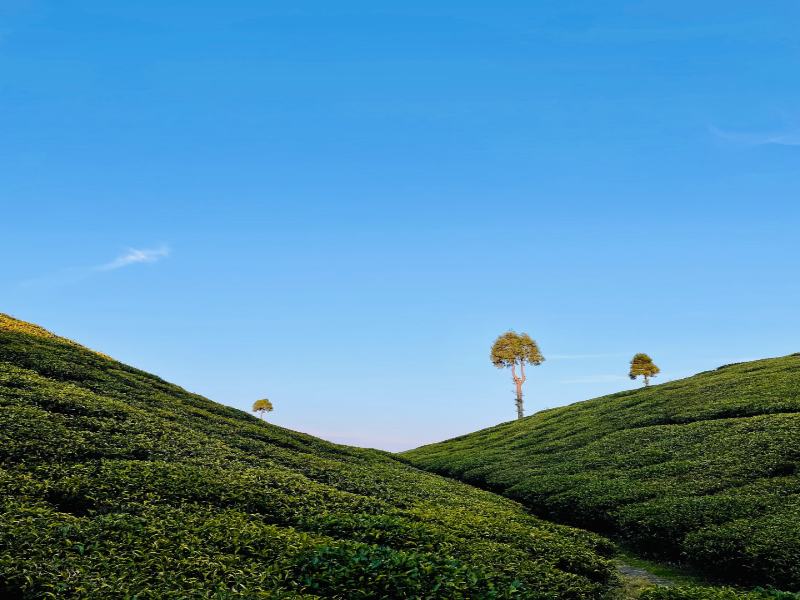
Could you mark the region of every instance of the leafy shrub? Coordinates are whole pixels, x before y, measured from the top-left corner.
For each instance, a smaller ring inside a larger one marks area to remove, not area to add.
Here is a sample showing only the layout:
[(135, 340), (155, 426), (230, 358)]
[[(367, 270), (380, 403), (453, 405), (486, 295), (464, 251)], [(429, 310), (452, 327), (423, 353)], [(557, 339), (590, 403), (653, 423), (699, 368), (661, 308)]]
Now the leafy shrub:
[(259, 421), (249, 414), (220, 405), (29, 325), (0, 318), (0, 598), (124, 598), (129, 600), (263, 598), (601, 598), (615, 585), (616, 577), (607, 556), (612, 546), (600, 536), (537, 519), (515, 502), (419, 470), (384, 452), (343, 447)]
[(759, 589), (754, 591), (748, 592), (731, 588), (720, 588), (685, 586), (679, 587), (660, 587), (647, 590), (640, 596), (640, 600), (800, 600), (800, 595), (791, 593)]
[(405, 453), (403, 457), (418, 466), (492, 490), (524, 503), (539, 515), (613, 535), (651, 555), (690, 562), (728, 580), (800, 590), (800, 355), (786, 357), (731, 365), (679, 381), (613, 395), (542, 412), (520, 421), (515, 421)]

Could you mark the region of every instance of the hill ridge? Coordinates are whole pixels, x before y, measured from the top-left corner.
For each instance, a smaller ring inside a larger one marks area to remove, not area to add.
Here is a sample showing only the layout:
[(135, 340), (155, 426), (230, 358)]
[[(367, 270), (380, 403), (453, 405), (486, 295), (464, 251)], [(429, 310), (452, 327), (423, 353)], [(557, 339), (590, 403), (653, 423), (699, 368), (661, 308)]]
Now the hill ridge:
[(670, 559), (688, 559), (729, 580), (800, 589), (800, 355), (796, 354), (733, 364), (683, 379), (575, 403), (403, 453), (412, 464), (503, 494), (523, 503), (541, 516), (611, 534), (651, 554)]
[(14, 317), (5, 313), (0, 312), (0, 330), (13, 331), (32, 336), (55, 340), (71, 345), (96, 354), (110, 360), (114, 360), (109, 356), (86, 347), (68, 338), (62, 337), (40, 326)]
[[(402, 452), (401, 455), (411, 453), (426, 448), (445, 443), (457, 441), (485, 432), (531, 420), (541, 416), (570, 409), (574, 409), (586, 404), (601, 400), (619, 398), (637, 395), (643, 388), (618, 391), (605, 395), (576, 401), (565, 405), (542, 409), (520, 419), (507, 420), (484, 428), (420, 446), (414, 449)], [(654, 390), (693, 379), (699, 376), (716, 373), (731, 367), (760, 363), (761, 362), (800, 357), (800, 353), (791, 353), (786, 355), (725, 364), (713, 369), (702, 371), (686, 377), (652, 385), (645, 389)], [(683, 421), (666, 421), (662, 423), (644, 424), (636, 427), (647, 427), (661, 424), (668, 425), (673, 425), (689, 424), (696, 421), (732, 418), (746, 418), (753, 415), (741, 415), (727, 416), (721, 415), (715, 417)], [(777, 411), (770, 412), (769, 414), (792, 414), (800, 412), (800, 406), (797, 410)], [(757, 415), (766, 413), (753, 413)]]
[(30, 599), (43, 597), (168, 599), (289, 598), (529, 598), (602, 599), (610, 594), (618, 581), (608, 557), (613, 547), (600, 536), (538, 519), (515, 502), (418, 469), (382, 451), (341, 446), (261, 421), (252, 415), (216, 403), (33, 326), (6, 317), (0, 323), (0, 597)]

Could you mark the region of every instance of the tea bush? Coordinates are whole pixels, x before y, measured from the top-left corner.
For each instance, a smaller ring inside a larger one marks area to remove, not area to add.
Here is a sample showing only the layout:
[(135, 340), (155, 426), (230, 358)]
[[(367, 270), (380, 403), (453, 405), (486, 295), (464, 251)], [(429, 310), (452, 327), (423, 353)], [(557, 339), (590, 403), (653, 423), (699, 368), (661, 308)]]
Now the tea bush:
[(730, 365), (683, 380), (620, 393), (535, 414), (527, 418), (407, 452), (402, 456), (417, 466), (492, 490), (524, 503), (539, 515), (615, 536), (653, 556), (687, 561), (728, 580), (800, 591), (800, 354), (780, 358)]
[(33, 326), (0, 316), (0, 598), (122, 598), (130, 600), (261, 598), (500, 598), (583, 599), (604, 598), (617, 581), (608, 556), (613, 546), (598, 535), (540, 520), (513, 501), (417, 469), (384, 452), (340, 446), (265, 423), (248, 414), (215, 403)]
[(716, 588), (689, 586), (681, 586), (677, 587), (662, 587), (649, 589), (639, 596), (640, 600), (800, 600), (800, 595), (792, 593), (768, 590), (745, 591), (737, 589), (721, 587)]

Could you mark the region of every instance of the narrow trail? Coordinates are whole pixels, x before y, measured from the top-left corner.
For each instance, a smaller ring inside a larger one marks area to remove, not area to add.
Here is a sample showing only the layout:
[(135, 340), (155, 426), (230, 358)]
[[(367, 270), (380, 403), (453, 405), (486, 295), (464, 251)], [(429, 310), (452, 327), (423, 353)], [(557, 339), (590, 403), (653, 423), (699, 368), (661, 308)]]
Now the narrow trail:
[(656, 575), (643, 568), (630, 565), (621, 560), (617, 560), (616, 565), (618, 570), (624, 577), (632, 579), (644, 580), (653, 585), (659, 586), (670, 587), (675, 585), (674, 581), (665, 577)]

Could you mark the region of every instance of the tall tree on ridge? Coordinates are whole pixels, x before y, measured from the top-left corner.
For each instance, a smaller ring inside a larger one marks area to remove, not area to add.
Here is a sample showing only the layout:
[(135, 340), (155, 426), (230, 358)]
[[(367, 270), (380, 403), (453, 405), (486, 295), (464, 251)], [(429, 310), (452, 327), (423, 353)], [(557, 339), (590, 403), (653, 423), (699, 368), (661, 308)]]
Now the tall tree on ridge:
[(649, 381), (650, 377), (655, 377), (660, 371), (659, 367), (655, 365), (655, 364), (650, 356), (644, 353), (636, 353), (631, 361), (629, 376), (634, 381), (639, 375), (643, 376), (645, 387), (649, 386)]
[(265, 418), (265, 414), (272, 411), (274, 407), (270, 400), (266, 399), (261, 399), (256, 401), (253, 405), (252, 410), (254, 413), (259, 414), (262, 420), (266, 419)]
[[(497, 338), (492, 347), (490, 355), (491, 361), (497, 368), (511, 368), (513, 381), (516, 387), (516, 398), (517, 418), (522, 419), (524, 415), (523, 408), (523, 401), (522, 386), (526, 380), (525, 364), (538, 366), (545, 360), (534, 340), (527, 333), (517, 334), (512, 329)], [(519, 366), (519, 375), (516, 371)]]

